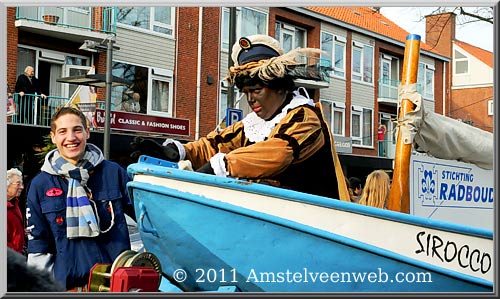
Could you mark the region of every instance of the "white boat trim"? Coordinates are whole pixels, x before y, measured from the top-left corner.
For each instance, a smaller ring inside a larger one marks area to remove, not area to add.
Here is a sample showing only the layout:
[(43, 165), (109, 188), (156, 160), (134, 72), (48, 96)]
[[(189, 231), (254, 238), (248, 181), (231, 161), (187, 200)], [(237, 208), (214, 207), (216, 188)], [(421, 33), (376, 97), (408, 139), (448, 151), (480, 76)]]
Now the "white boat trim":
[[(204, 185), (197, 182), (184, 181), (174, 178), (146, 175), (136, 173), (133, 181), (160, 186), (191, 194), (214, 201), (227, 204), (284, 219), (380, 248), (408, 258), (430, 264), (438, 268), (442, 268), (491, 282), (493, 281), (493, 243), (491, 239), (449, 231), (435, 229), (421, 225), (406, 223), (346, 210), (328, 208), (318, 205), (283, 198), (273, 195), (256, 194), (215, 185)], [(474, 269), (479, 267), (482, 260), (484, 268), (489, 268), (484, 272), (471, 270), (471, 264)], [(360, 206), (361, 210), (378, 212), (376, 208)], [(442, 249), (447, 249), (457, 248), (453, 254)], [(243, 193), (246, 199), (241, 199)], [(451, 259), (454, 254), (455, 258)]]

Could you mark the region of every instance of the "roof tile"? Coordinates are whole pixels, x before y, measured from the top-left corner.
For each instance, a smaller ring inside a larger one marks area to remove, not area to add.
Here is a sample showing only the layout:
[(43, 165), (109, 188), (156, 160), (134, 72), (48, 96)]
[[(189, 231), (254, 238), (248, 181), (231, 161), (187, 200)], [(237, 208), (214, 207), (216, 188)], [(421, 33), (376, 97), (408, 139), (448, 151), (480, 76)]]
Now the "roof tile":
[[(364, 29), (393, 39), (405, 43), (409, 33), (379, 12), (376, 11), (369, 7), (335, 7), (304, 7), (307, 9), (333, 18), (349, 24), (357, 26)], [(442, 55), (423, 42), (421, 42), (419, 47), (423, 50), (429, 51), (437, 54)]]

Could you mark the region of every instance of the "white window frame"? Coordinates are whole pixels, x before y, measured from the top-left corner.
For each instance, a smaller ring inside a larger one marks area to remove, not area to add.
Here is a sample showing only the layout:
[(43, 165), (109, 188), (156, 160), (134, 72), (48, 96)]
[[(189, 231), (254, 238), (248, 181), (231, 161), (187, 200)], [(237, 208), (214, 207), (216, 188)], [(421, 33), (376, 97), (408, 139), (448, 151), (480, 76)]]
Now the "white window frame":
[[(357, 41), (352, 41), (352, 59), (354, 62), (354, 51), (360, 51), (360, 72), (355, 72), (354, 67), (354, 63), (352, 63), (351, 69), (352, 71), (351, 78), (353, 81), (365, 84), (372, 85), (374, 84), (374, 47)], [(364, 53), (365, 55), (366, 48), (371, 48), (371, 82), (364, 81), (365, 75), (365, 66), (366, 62)], [(355, 77), (358, 76), (359, 78)]]
[[(171, 70), (155, 68), (149, 68), (148, 88), (147, 113), (149, 115), (159, 116), (164, 117), (173, 117), (173, 73)], [(153, 81), (165, 82), (169, 84), (168, 107), (168, 111), (166, 112), (159, 111), (153, 110), (152, 104), (153, 98), (152, 100), (153, 90)]]
[[(434, 101), (434, 97), (435, 77), (435, 70), (434, 66), (429, 64), (423, 63), (419, 63), (418, 73), (419, 72), (419, 73), (417, 77), (417, 83), (421, 84), (422, 88), (422, 94), (423, 98), (429, 100)], [(427, 86), (427, 82), (429, 77), (431, 78), (431, 85), (430, 91)], [(424, 72), (421, 74), (420, 72)]]
[[(63, 72), (65, 77), (69, 77), (72, 69), (75, 70), (83, 70), (86, 74), (91, 68), (91, 66), (87, 66), (75, 65), (64, 64), (63, 67)], [(74, 85), (72, 86), (76, 89), (79, 86), (76, 84), (62, 84), (61, 92), (61, 96), (69, 98), (73, 95), (70, 92), (70, 86)]]
[[(281, 46), (285, 53), (299, 47), (306, 47), (307, 43), (307, 30), (301, 27), (288, 23), (280, 21), (276, 21), (275, 24), (276, 27), (280, 26), (279, 36), (275, 36), (275, 39), (279, 41)], [(284, 45), (283, 44), (283, 34), (284, 34), (287, 33), (292, 36), (292, 42), (291, 49), (285, 49)], [(302, 32), (303, 36), (303, 44), (300, 44), (298, 40), (297, 42), (296, 35), (297, 31), (298, 31)]]
[[(222, 13), (221, 28), (221, 36), (220, 40), (221, 44), (221, 50), (224, 52), (228, 52), (233, 45), (229, 45), (229, 17), (230, 11), (228, 7), (223, 7)], [(242, 23), (242, 15), (241, 10), (251, 10), (264, 15), (266, 20), (264, 25), (265, 27), (264, 32), (258, 34), (268, 34), (268, 28), (269, 14), (266, 12), (248, 7), (236, 7), (236, 38), (238, 39), (242, 35), (241, 31)]]
[[(333, 115), (333, 121), (335, 121), (335, 117), (335, 112), (340, 112), (342, 116), (341, 126), (341, 133), (339, 134), (335, 134), (334, 132), (334, 135), (343, 136), (345, 136), (345, 125), (346, 121), (345, 116), (345, 103), (341, 102), (338, 102), (334, 101), (333, 104), (334, 104)], [(334, 123), (332, 126), (333, 129), (335, 122)], [(334, 131), (335, 130), (332, 130), (332, 134)]]
[[(354, 81), (363, 82), (361, 81), (362, 77), (362, 68), (363, 70), (362, 59), (363, 55), (362, 54), (362, 47), (358, 47), (353, 44), (352, 55), (352, 80)], [(359, 71), (355, 70), (354, 68), (355, 62), (354, 64), (355, 54), (354, 56), (355, 51), (358, 52), (359, 52)]]
[[(119, 60), (113, 60), (113, 63), (118, 63), (130, 65), (147, 69), (147, 92), (146, 115), (150, 115), (164, 117), (172, 117), (173, 115), (174, 100), (173, 95), (173, 71), (168, 69), (164, 69), (145, 65), (127, 62)], [(168, 112), (164, 112), (156, 111), (152, 109), (152, 96), (153, 80), (158, 81), (165, 82), (169, 84), (169, 99)], [(113, 111), (121, 111), (122, 99), (118, 99), (112, 95), (112, 103), (111, 103)]]
[[(325, 121), (329, 123), (329, 126), (331, 131), (333, 135), (338, 136), (345, 136), (345, 108), (346, 106), (344, 102), (340, 102), (326, 99), (320, 99), (320, 101), (322, 105), (325, 103), (331, 106), (331, 119), (325, 119)], [(341, 128), (338, 129), (342, 130), (340, 134), (335, 133), (335, 112), (337, 112), (341, 113), (342, 117), (341, 124)]]
[[(341, 36), (335, 35), (329, 32), (325, 31), (321, 31), (321, 43), (323, 40), (323, 34), (331, 36), (332, 42), (332, 51), (328, 55), (327, 59), (330, 60), (331, 64), (332, 71), (330, 72), (330, 76), (332, 76), (340, 78), (345, 79), (345, 75), (346, 73), (345, 69), (346, 59), (346, 38)], [(342, 46), (342, 66), (338, 67), (335, 64), (335, 62), (338, 57), (336, 57), (336, 46)], [(320, 55), (324, 58), (324, 53)], [(323, 49), (323, 43), (320, 48)]]
[[(374, 128), (373, 123), (373, 108), (368, 108), (355, 105), (351, 105), (351, 133), (352, 145), (356, 147), (365, 148), (369, 148), (373, 149), (373, 140), (374, 142), (373, 133)], [(353, 123), (353, 115), (359, 116), (360, 122), (358, 136), (354, 136)], [(364, 134), (363, 129), (366, 121), (364, 115), (366, 111), (370, 111), (370, 129), (368, 133)], [(370, 140), (370, 144), (363, 144), (363, 140), (367, 138), (371, 139)]]
[[(227, 103), (227, 101), (228, 88), (232, 88), (227, 86), (225, 81), (221, 81), (221, 87), (220, 91), (221, 97), (220, 95), (219, 100), (218, 123), (221, 123), (226, 115)], [(239, 100), (241, 95), (238, 89), (233, 87), (234, 89), (234, 107), (232, 108), (240, 109), (240, 102), (246, 100), (242, 97), (240, 101), (238, 101), (238, 98)], [(223, 101), (224, 100), (226, 101), (224, 104)], [(247, 115), (243, 115), (244, 118)], [(225, 95), (224, 97), (222, 96)]]
[[(175, 35), (175, 7), (170, 7), (171, 11), (171, 23), (169, 24), (157, 21), (154, 19), (155, 11), (155, 7), (149, 7), (149, 13), (150, 17), (149, 21), (149, 25), (147, 29), (120, 22), (117, 19), (117, 26), (133, 30), (145, 32), (156, 35), (171, 37), (173, 38)], [(154, 26), (169, 29), (173, 33), (169, 34), (160, 32), (154, 30)]]
[[(453, 71), (454, 75), (459, 75), (457, 76), (464, 75), (468, 75), (470, 70), (470, 61), (469, 56), (456, 49), (454, 49), (453, 58), (454, 56), (454, 66)], [(457, 63), (459, 63), (460, 62), (466, 62), (467, 64), (467, 71), (458, 73), (457, 70)], [(456, 57), (456, 53), (458, 53), (464, 56), (463, 58), (458, 58)]]

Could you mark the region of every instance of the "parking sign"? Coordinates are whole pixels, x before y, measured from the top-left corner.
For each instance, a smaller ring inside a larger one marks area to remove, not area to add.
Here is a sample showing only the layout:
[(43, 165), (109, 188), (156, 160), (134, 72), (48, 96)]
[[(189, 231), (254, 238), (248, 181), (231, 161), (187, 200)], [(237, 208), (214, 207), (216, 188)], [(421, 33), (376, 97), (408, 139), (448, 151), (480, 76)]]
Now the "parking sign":
[(231, 108), (227, 108), (226, 111), (226, 125), (229, 126), (241, 120), (242, 118), (243, 112), (241, 109)]

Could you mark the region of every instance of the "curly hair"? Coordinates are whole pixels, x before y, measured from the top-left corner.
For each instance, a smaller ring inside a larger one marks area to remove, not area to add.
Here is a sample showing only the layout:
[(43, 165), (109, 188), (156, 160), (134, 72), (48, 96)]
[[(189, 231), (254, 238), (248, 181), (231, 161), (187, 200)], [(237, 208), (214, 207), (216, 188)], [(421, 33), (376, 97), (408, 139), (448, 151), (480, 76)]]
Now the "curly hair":
[(19, 169), (15, 168), (12, 168), (7, 171), (7, 185), (10, 185), (13, 181), (13, 177), (16, 176), (17, 176), (22, 179), (23, 178), (23, 174), (22, 173)]
[(297, 48), (289, 52), (280, 56), (257, 61), (253, 61), (240, 65), (230, 67), (228, 75), (225, 78), (230, 85), (236, 85), (240, 90), (244, 85), (249, 85), (246, 80), (260, 80), (264, 85), (272, 88), (270, 85), (274, 80), (285, 79), (285, 82), (289, 80), (293, 81), (294, 78), (293, 71), (297, 66), (301, 65), (304, 57), (308, 55), (310, 56), (319, 55), (323, 51), (319, 49), (309, 48)]

